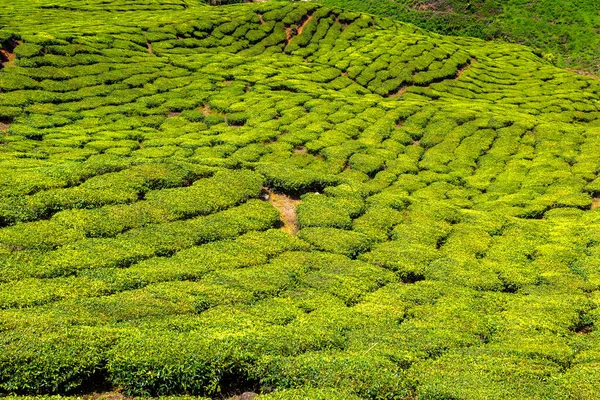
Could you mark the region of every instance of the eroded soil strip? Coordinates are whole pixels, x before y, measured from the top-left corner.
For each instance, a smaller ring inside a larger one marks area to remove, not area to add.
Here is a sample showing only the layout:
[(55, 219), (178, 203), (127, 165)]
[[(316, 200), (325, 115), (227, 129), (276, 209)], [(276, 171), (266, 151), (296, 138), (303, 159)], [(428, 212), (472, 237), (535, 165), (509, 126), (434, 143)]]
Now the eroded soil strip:
[(2, 49), (0, 49), (0, 69), (9, 66), (14, 65), (17, 57), (13, 50), (19, 45), (22, 44), (22, 41), (10, 40), (2, 43)]
[(295, 236), (299, 230), (297, 220), (296, 206), (302, 201), (300, 199), (291, 197), (287, 195), (275, 192), (263, 186), (263, 197), (280, 212), (280, 219), (283, 224), (281, 228), (284, 231)]
[(585, 76), (597, 79), (600, 79), (600, 76), (594, 74), (581, 70), (570, 68), (566, 68), (566, 70)]
[(286, 47), (290, 44), (291, 40), (296, 36), (297, 36), (301, 35), (303, 31), (306, 26), (311, 20), (313, 17), (313, 15), (309, 15), (302, 23), (300, 26), (290, 27), (285, 28), (286, 34)]

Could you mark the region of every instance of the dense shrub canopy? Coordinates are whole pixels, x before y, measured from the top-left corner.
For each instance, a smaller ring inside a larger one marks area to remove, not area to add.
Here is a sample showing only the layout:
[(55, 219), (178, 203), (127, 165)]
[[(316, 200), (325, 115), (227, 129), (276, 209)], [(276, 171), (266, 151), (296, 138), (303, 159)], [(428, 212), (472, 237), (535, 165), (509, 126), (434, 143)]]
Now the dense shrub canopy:
[(399, 22), (313, 3), (272, 2), (215, 7), (187, 0), (55, 0), (15, 0), (2, 6), (0, 36), (3, 57), (0, 85), (0, 394), (69, 394), (117, 388), (127, 394), (222, 396), (253, 390), (266, 399), (541, 399), (595, 399), (600, 391), (600, 177), (600, 81), (559, 69), (521, 46), (442, 36)]
[(512, 0), (317, 0), (322, 4), (389, 17), (414, 24), (429, 31), (450, 35), (475, 37), (490, 40), (499, 40), (523, 44), (530, 46), (546, 59), (560, 66), (581, 69), (596, 74), (600, 74), (600, 6), (597, 0), (538, 0), (534, 1)]

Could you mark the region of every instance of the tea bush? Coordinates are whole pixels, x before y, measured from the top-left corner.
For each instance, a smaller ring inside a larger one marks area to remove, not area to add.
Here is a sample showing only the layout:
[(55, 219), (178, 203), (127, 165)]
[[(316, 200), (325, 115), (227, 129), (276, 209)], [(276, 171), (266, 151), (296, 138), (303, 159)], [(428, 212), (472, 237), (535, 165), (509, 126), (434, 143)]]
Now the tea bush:
[(274, 1), (216, 7), (191, 1), (58, 0), (51, 5), (17, 0), (3, 5), (0, 44), (0, 396), (86, 395), (98, 391), (118, 391), (113, 395), (229, 397), (250, 391), (265, 399), (524, 398), (593, 398), (597, 392), (600, 267), (599, 190), (600, 85), (596, 79), (556, 68), (524, 46), (443, 36), (392, 20), (315, 3)]

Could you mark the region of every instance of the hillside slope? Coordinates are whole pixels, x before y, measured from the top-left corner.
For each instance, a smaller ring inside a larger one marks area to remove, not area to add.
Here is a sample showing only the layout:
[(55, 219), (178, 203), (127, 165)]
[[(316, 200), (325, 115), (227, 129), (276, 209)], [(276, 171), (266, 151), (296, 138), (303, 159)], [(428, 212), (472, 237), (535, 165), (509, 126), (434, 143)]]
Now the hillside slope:
[(600, 74), (600, 2), (596, 0), (573, 1), (569, 0), (546, 0), (534, 1), (512, 0), (505, 1), (491, 0), (318, 0), (322, 4), (376, 14), (383, 17), (392, 17), (401, 21), (413, 23), (425, 29), (439, 33), (460, 36), (470, 36), (488, 40), (499, 39), (514, 43), (519, 43), (536, 48), (547, 59), (560, 66), (586, 70), (592, 73)]
[(266, 2), (213, 8), (185, 0), (88, 0), (14, 0), (0, 14), (3, 65), (0, 74), (0, 302), (0, 394), (66, 394), (115, 389), (131, 395), (192, 394), (219, 398), (247, 391), (260, 391), (261, 398), (464, 399), (594, 399), (600, 391), (600, 344), (598, 327), (600, 294), (600, 81), (553, 67), (522, 46), (443, 36), (390, 20), (309, 3)]

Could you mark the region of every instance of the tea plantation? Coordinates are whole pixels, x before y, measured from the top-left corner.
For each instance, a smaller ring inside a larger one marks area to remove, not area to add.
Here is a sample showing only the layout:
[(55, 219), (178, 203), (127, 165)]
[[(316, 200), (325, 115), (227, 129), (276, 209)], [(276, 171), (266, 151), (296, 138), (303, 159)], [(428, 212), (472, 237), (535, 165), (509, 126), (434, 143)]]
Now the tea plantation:
[(489, 40), (496, 39), (533, 46), (546, 59), (560, 66), (585, 70), (589, 73), (600, 74), (600, 2), (596, 0), (537, 0), (533, 1), (515, 0), (316, 0), (323, 4), (390, 17), (417, 25), (425, 29), (445, 34), (476, 37)]
[(259, 392), (259, 399), (598, 399), (600, 387), (600, 80), (556, 68), (524, 46), (437, 35), (405, 23), (311, 3), (269, 2), (212, 7), (193, 0), (15, 0), (3, 3), (0, 15), (0, 305), (0, 396), (84, 395), (96, 392), (117, 392), (127, 396), (200, 396), (223, 399), (246, 392)]

